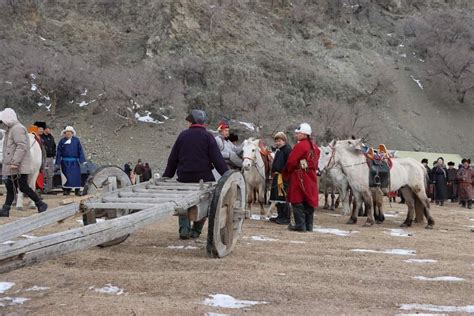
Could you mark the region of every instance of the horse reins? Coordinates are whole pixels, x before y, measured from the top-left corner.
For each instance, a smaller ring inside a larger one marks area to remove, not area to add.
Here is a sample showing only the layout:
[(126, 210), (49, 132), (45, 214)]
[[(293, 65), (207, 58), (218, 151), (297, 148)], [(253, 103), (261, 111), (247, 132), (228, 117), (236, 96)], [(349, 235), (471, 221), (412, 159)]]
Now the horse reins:
[[(259, 170), (259, 167), (262, 167), (257, 164), (256, 158), (248, 157), (244, 156), (243, 158), (242, 156), (243, 161), (247, 159), (251, 161), (252, 161), (251, 167), (252, 166), (254, 166), (257, 170), (257, 171), (261, 177), (265, 180), (265, 169), (264, 171), (264, 174), (262, 175)], [(264, 164), (263, 167), (264, 170), (265, 168), (265, 166)], [(259, 152), (258, 152), (259, 155), (261, 153)], [(243, 166), (242, 169), (244, 169)], [(256, 154), (257, 155), (257, 151)]]

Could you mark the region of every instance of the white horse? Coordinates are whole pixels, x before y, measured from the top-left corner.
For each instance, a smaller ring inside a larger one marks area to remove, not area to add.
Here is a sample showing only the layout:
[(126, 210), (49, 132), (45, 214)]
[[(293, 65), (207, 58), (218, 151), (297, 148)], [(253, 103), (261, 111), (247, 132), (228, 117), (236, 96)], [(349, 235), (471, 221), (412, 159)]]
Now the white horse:
[(341, 201), (342, 205), (343, 214), (346, 215), (350, 213), (350, 205), (348, 195), (349, 184), (346, 176), (342, 170), (339, 166), (332, 164), (329, 168), (328, 166), (332, 161), (334, 152), (332, 147), (336, 141), (334, 141), (328, 146), (320, 146), (320, 156), (318, 164), (318, 171), (322, 174), (321, 179), (325, 180), (327, 185), (334, 185), (337, 190), (339, 194), (339, 200)]
[(259, 147), (259, 139), (256, 140), (252, 139), (245, 140), (243, 144), (243, 157), (242, 170), (244, 178), (246, 182), (247, 202), (247, 207), (251, 212), (251, 206), (254, 201), (254, 197), (257, 197), (260, 207), (261, 216), (266, 214), (264, 209), (266, 181), (265, 166)]
[[(411, 226), (415, 209), (417, 212), (417, 220), (420, 221), (418, 214), (423, 213), (427, 219), (428, 223), (427, 228), (432, 228), (434, 224), (434, 220), (431, 215), (429, 201), (426, 195), (426, 169), (417, 161), (411, 158), (392, 158), (392, 167), (390, 171), (390, 184), (389, 191), (394, 191), (401, 190), (408, 206), (408, 211), (406, 220), (401, 226)], [(374, 219), (372, 207), (372, 191), (369, 187), (369, 168), (366, 162), (365, 156), (361, 151), (363, 144), (360, 138), (355, 140), (349, 140), (337, 141), (334, 147), (334, 164), (339, 165), (347, 177), (349, 183), (354, 192), (360, 192), (366, 202), (368, 216), (366, 225), (370, 226), (374, 223)], [(355, 223), (357, 220), (357, 216), (353, 210), (350, 223)]]
[[(28, 134), (29, 138), (29, 142), (31, 159), (31, 164), (30, 169), (33, 172), (28, 175), (28, 183), (32, 190), (36, 190), (36, 181), (38, 177), (42, 164), (42, 151), (40, 145), (36, 140), (34, 134)], [(24, 194), (18, 190), (17, 194), (16, 209), (19, 210), (23, 210), (23, 204)], [(1, 154), (0, 161), (3, 161), (3, 144), (5, 136), (6, 130), (0, 129), (1, 138), (0, 142)], [(29, 207), (32, 209), (36, 208), (34, 201), (30, 201)]]

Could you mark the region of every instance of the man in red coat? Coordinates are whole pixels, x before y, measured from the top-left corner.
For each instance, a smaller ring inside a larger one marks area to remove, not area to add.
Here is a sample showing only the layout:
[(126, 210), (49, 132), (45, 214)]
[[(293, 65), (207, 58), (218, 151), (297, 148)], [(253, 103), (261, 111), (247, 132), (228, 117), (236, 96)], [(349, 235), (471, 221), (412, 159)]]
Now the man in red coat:
[(288, 159), (283, 175), (289, 182), (287, 201), (292, 204), (295, 225), (290, 224), (289, 229), (302, 232), (313, 230), (314, 210), (318, 207), (319, 197), (317, 179), (318, 159), (319, 161), (320, 151), (316, 144), (312, 142), (311, 137), (312, 131), (310, 125), (306, 123), (302, 123), (295, 131), (295, 137), (298, 142), (294, 147)]

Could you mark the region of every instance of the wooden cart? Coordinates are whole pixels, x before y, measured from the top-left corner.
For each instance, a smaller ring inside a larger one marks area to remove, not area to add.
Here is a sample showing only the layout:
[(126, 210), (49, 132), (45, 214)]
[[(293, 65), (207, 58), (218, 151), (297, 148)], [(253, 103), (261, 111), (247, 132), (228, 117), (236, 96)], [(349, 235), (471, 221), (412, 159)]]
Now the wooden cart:
[[(209, 217), (208, 226), (207, 253), (212, 257), (224, 257), (232, 252), (241, 233), (244, 219), (247, 215), (245, 209), (245, 181), (238, 171), (228, 171), (218, 182), (206, 183), (180, 183), (173, 180), (154, 180), (132, 186), (129, 178), (120, 168), (113, 166), (106, 166), (98, 169), (89, 178), (84, 189), (87, 198), (80, 202), (59, 207), (0, 226), (0, 272), (10, 271), (24, 266), (51, 259), (60, 255), (95, 246), (109, 246), (116, 245), (126, 240), (131, 233), (140, 228), (158, 221), (171, 215), (188, 215), (191, 220), (199, 220), (205, 217)], [(64, 219), (82, 214), (84, 226), (26, 240), (15, 240), (20, 236), (39, 228), (64, 221)], [(106, 221), (97, 221), (98, 217)]]

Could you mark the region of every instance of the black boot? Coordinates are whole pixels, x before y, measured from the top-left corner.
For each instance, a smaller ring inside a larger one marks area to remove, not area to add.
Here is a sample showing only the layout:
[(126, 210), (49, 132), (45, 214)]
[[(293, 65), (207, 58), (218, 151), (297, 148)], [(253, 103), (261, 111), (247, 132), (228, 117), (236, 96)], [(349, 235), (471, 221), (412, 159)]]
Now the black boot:
[(193, 222), (193, 225), (189, 235), (190, 238), (197, 238), (199, 237), (201, 233), (206, 220), (206, 218), (202, 219), (203, 220)]
[(190, 227), (190, 222), (188, 218), (188, 216), (179, 216), (179, 235), (180, 239), (189, 239)]
[(307, 206), (306, 206), (304, 211), (305, 215), (305, 223), (306, 231), (311, 232), (313, 231), (314, 213), (314, 208)]
[(273, 217), (269, 219), (271, 222), (275, 222), (276, 224), (277, 220), (278, 220), (282, 218), (282, 210), (281, 205), (283, 205), (283, 203), (276, 203), (277, 213), (277, 217)]
[(63, 195), (66, 196), (70, 195), (71, 191), (71, 189), (63, 189)]
[(80, 189), (75, 189), (75, 195), (77, 196), (81, 196), (81, 194)]
[(278, 203), (277, 205), (278, 213), (279, 218), (276, 219), (275, 223), (281, 225), (286, 225), (290, 224), (290, 219), (289, 208), (287, 204), (285, 203)]
[(38, 208), (38, 213), (41, 213), (46, 211), (48, 207), (48, 205), (47, 204), (40, 200), (37, 204), (36, 202), (37, 210)]
[(460, 201), (460, 205), (464, 208), (466, 208), (466, 201)]
[(301, 204), (296, 204), (298, 205), (293, 205), (292, 209), (295, 222), (295, 225), (289, 225), (288, 228), (290, 230), (302, 232), (305, 232), (306, 228), (305, 219), (304, 206)]
[(467, 203), (467, 207), (468, 209), (472, 209), (472, 205), (473, 201), (471, 200), (470, 199)]
[(4, 204), (0, 211), (0, 217), (9, 217), (9, 213), (11, 208), (11, 206), (5, 205)]
[(441, 207), (444, 206), (444, 201), (440, 201), (440, 205)]

